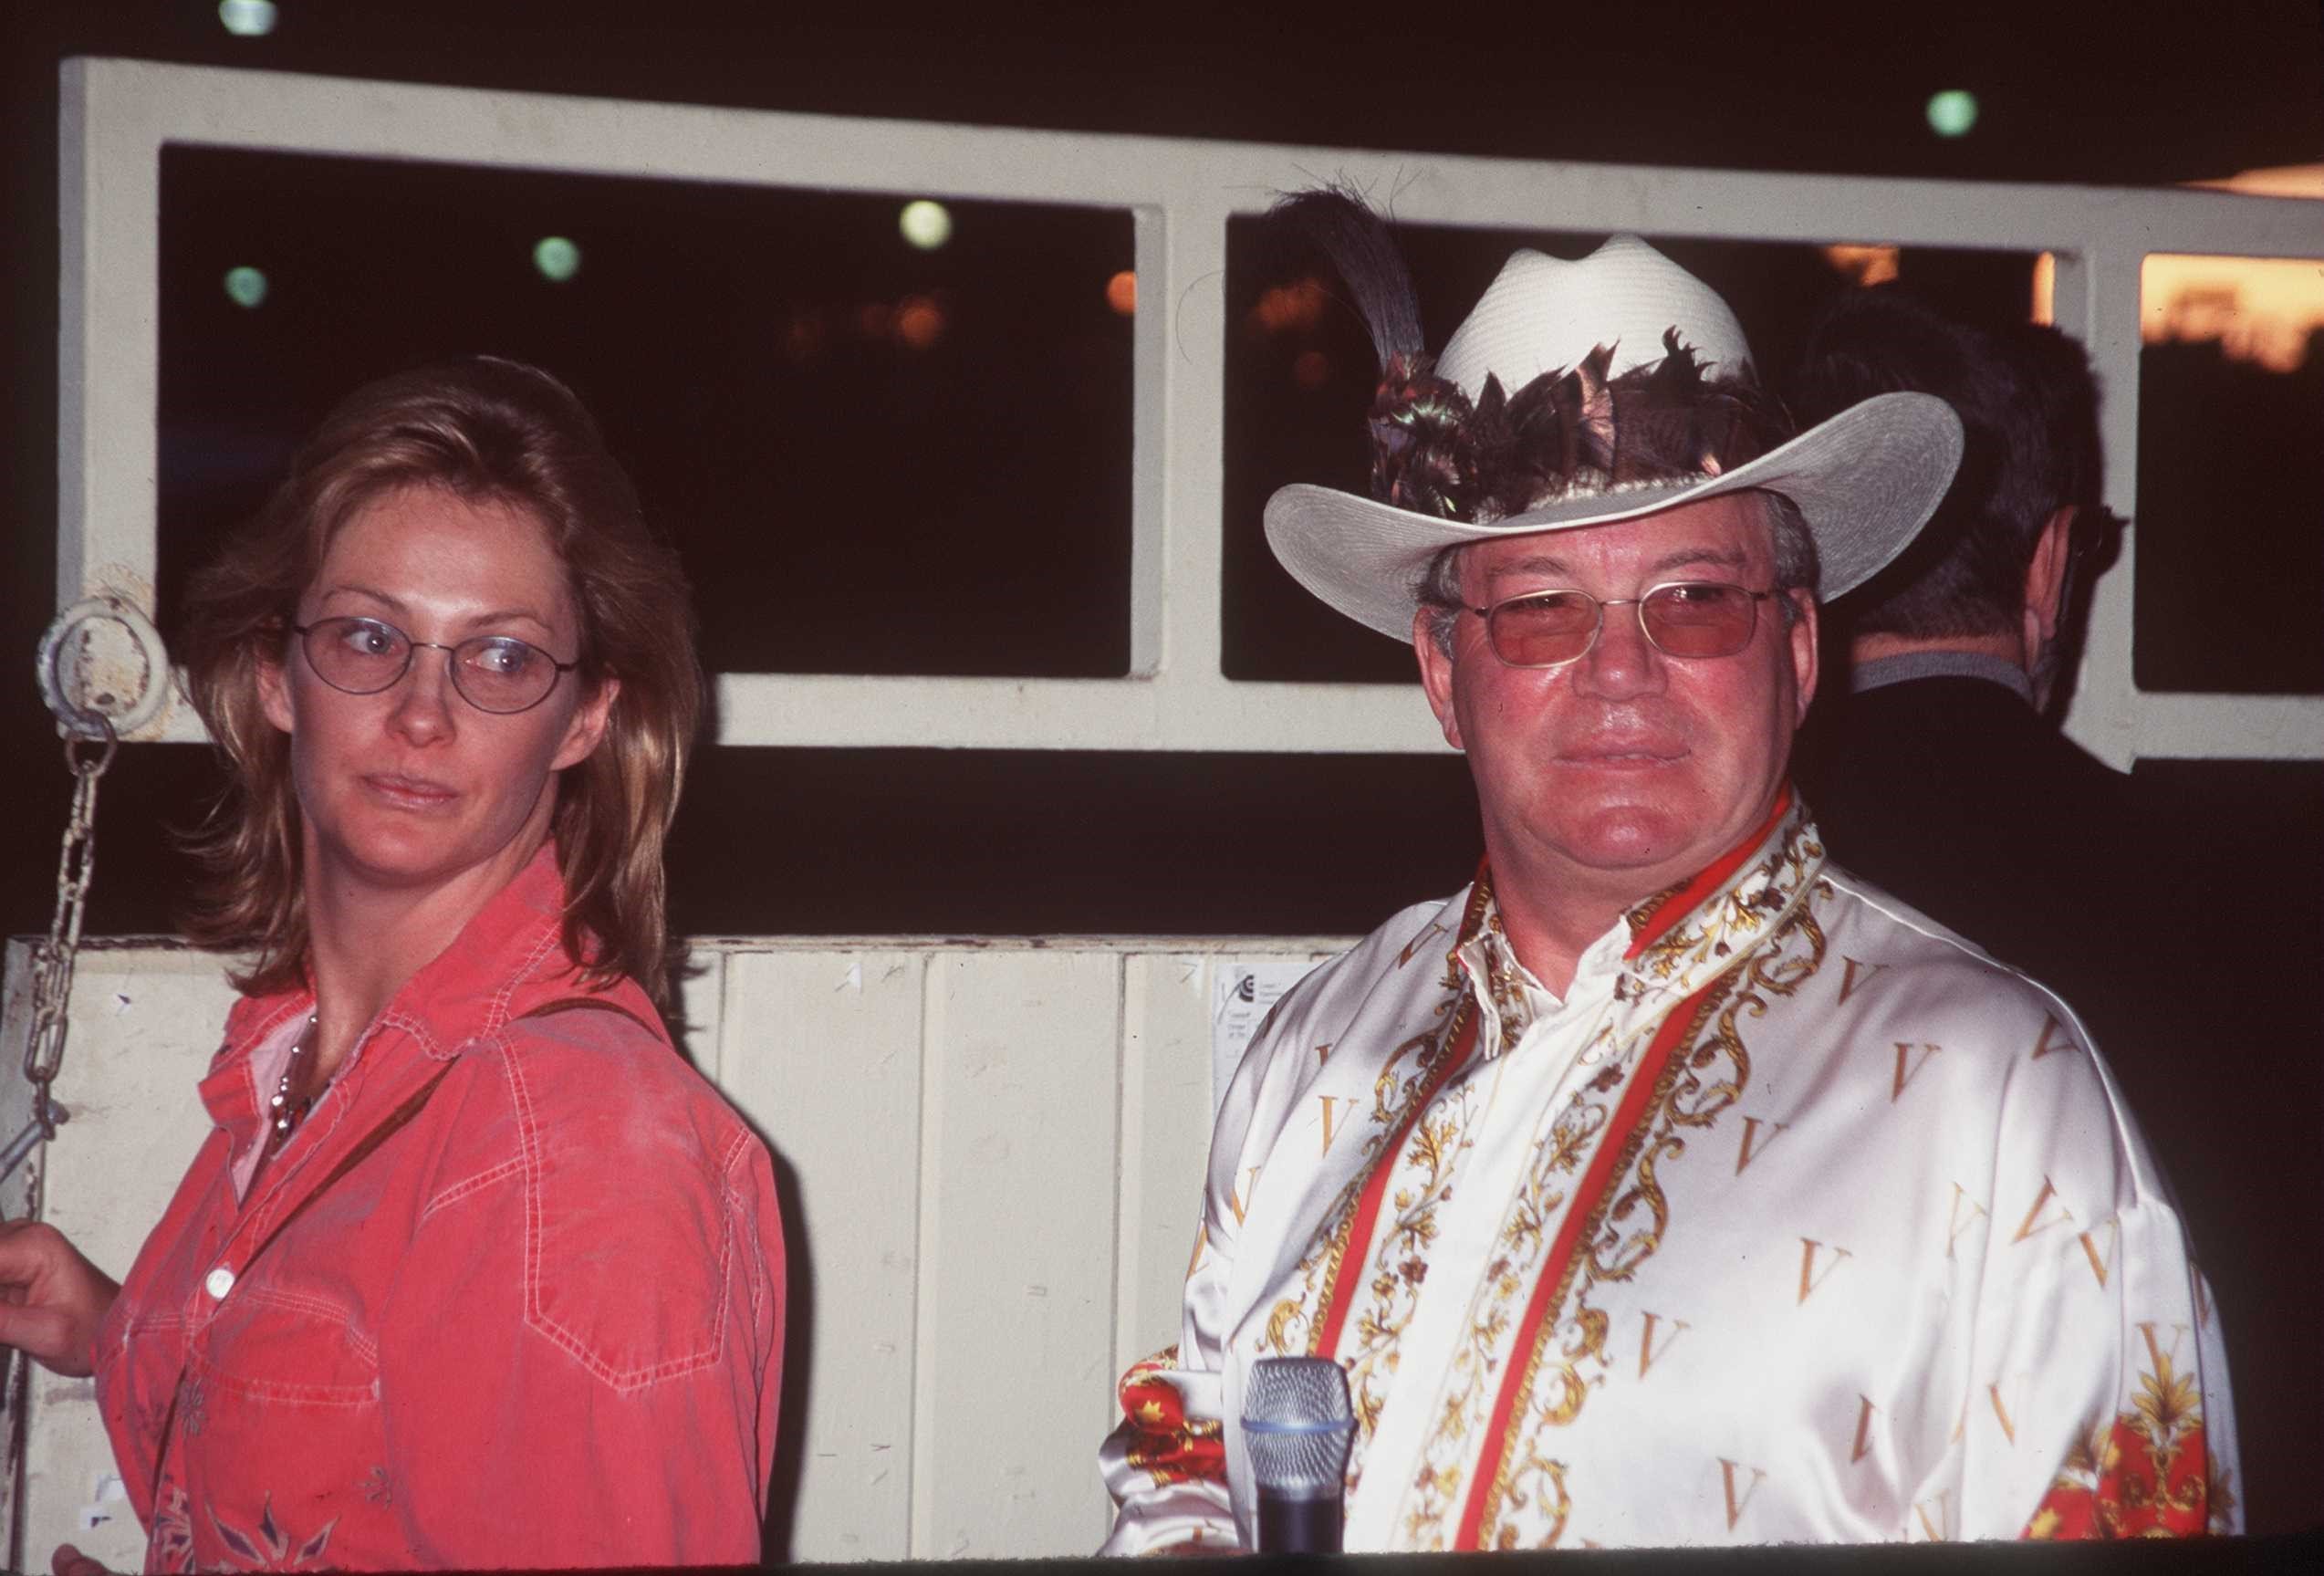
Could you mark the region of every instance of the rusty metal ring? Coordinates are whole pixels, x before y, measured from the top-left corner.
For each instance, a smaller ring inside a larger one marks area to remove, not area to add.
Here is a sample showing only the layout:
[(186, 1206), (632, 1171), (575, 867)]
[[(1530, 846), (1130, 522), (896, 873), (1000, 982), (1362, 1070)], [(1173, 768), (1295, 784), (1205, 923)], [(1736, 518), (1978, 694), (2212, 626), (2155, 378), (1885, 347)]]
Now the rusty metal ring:
[[(160, 713), (169, 695), (172, 670), (162, 637), (141, 611), (125, 598), (109, 592), (83, 599), (62, 611), (42, 635), (36, 661), (36, 674), (44, 701), (66, 738), (108, 745), (107, 763), (119, 737), (144, 726)], [(100, 695), (95, 699), (68, 694), (64, 665), (73, 637), (96, 621), (111, 621), (126, 631), (144, 668), (141, 689), (129, 696)]]

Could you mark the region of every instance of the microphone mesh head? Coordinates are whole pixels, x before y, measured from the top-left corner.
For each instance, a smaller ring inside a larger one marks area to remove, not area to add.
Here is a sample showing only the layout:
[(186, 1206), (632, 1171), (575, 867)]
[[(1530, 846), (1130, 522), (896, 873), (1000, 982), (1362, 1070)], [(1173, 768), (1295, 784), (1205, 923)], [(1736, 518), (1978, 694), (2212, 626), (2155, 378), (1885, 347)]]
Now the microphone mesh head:
[(1318, 1357), (1264, 1358), (1252, 1365), (1245, 1391), (1242, 1424), (1256, 1484), (1262, 1490), (1301, 1500), (1337, 1497), (1341, 1493), (1353, 1423), (1344, 1372), (1335, 1361)]

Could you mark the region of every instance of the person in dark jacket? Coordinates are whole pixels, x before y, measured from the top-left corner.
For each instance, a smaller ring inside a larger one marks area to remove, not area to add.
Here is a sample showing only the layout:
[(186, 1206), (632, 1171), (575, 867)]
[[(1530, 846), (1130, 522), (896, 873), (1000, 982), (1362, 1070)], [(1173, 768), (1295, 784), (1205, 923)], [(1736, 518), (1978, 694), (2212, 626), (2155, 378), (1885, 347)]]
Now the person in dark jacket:
[(2119, 1067), (2145, 1025), (2111, 1010), (2121, 962), (2119, 939), (2099, 923), (2134, 862), (2131, 782), (2066, 737), (2047, 715), (2075, 643), (2072, 586), (2079, 552), (2102, 536), (2096, 389), (2082, 348), (2053, 329), (2027, 325), (1997, 333), (1955, 322), (1894, 287), (1843, 296), (1812, 330), (1790, 398), (1807, 421), (1878, 392), (1909, 390), (1944, 397), (1964, 423), (1964, 460), (1939, 512), (1902, 558), (1835, 611), (1843, 621), (1847, 673), (1811, 722), (1794, 770), (1836, 854), (1847, 865), (2056, 988), (2086, 1017)]

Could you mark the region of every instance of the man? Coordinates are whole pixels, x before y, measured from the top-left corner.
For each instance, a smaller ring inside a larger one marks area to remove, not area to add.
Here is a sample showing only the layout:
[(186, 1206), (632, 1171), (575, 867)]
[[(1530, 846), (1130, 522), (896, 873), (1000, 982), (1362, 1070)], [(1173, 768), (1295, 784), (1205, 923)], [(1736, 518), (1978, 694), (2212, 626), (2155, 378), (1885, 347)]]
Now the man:
[(1272, 1354), (1324, 1354), (1346, 1369), (1357, 1425), (1348, 1474), (1346, 1547), (1360, 1550), (2044, 1535), (2231, 1528), (2232, 1430), (2215, 1331), (2145, 1154), (2062, 1003), (1830, 865), (1787, 778), (1789, 738), (1816, 686), (1816, 601), (1866, 579), (1908, 541), (1943, 493), (1958, 454), (1958, 424), (1939, 402), (1902, 393), (1862, 402), (1788, 443), (1751, 381), (1741, 331), (1718, 297), (1634, 237), (1570, 265), (1519, 252), (1437, 358), (1424, 357), (1392, 248), (1347, 204), (1323, 214), (1387, 369), (1372, 414), (1375, 499), (1294, 485), (1268, 505), (1269, 541), (1290, 572), (1335, 608), (1414, 645), (1430, 705), (1476, 779), (1486, 859), (1470, 889), (1400, 914), (1279, 1002), (1225, 1097), (1177, 1347), (1131, 1371), (1103, 1465), (1120, 1507), (1110, 1551), (1247, 1547), (1255, 1497), (1238, 1425), (1249, 1363)]
[(1939, 510), (1912, 548), (1844, 604), (1850, 670), (1803, 735), (1798, 778), (1837, 859), (2063, 993), (2090, 1020), (2115, 1067), (2130, 1072), (2155, 1020), (2137, 1001), (2146, 992), (2105, 916), (2123, 912), (2126, 880), (2155, 874), (2121, 858), (2138, 838), (2128, 778), (2083, 751), (2044, 717), (2073, 628), (2070, 589), (2079, 545), (2097, 537), (2100, 471), (2096, 389), (2082, 349), (2053, 329), (2026, 326), (1994, 333), (1954, 322), (1892, 286), (1843, 295), (1811, 330), (1793, 391), (1793, 407), (1811, 421), (1881, 392), (1907, 389), (1943, 397), (1964, 422), (1964, 464)]

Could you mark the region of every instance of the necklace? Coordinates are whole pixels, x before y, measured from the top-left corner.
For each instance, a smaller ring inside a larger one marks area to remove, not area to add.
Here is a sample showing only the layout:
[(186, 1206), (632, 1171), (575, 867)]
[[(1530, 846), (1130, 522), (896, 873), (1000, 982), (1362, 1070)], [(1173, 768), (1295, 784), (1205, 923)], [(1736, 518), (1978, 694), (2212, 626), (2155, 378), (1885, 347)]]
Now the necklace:
[(291, 1049), (276, 1092), (269, 1101), (270, 1130), (266, 1144), (268, 1153), (278, 1150), (315, 1102), (313, 1095), (295, 1101), (290, 1094), (303, 1059), (310, 1049), (317, 1028), (317, 1016), (312, 1013)]

